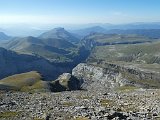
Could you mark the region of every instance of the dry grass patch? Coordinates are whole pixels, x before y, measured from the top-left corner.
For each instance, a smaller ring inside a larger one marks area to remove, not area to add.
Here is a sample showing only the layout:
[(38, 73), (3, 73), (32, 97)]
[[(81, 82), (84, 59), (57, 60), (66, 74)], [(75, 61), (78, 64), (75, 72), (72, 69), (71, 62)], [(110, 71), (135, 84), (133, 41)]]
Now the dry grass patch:
[(0, 118), (7, 118), (14, 117), (18, 115), (18, 112), (8, 111), (4, 112), (1, 112), (0, 114)]
[(139, 88), (136, 88), (138, 87), (132, 86), (126, 85), (128, 86), (122, 86), (117, 88), (117, 91), (125, 92), (129, 91), (127, 92), (132, 91), (133, 91)]
[(63, 101), (62, 106), (67, 107), (74, 106), (74, 103), (70, 102), (64, 102)]
[(91, 120), (89, 118), (85, 117), (77, 117), (75, 118), (71, 120)]
[(109, 107), (113, 106), (114, 102), (111, 100), (105, 99), (101, 99), (100, 102), (101, 105), (105, 107)]

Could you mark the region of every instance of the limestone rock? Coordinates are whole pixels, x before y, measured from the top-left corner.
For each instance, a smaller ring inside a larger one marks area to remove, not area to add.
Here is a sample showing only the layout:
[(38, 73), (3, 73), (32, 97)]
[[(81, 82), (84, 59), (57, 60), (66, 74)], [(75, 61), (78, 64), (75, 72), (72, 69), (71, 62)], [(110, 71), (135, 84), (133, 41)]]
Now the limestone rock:
[(81, 81), (76, 78), (69, 73), (63, 73), (63, 74), (59, 76), (56, 80), (52, 82), (52, 85), (53, 91), (57, 92), (58, 91), (73, 90), (77, 90), (82, 88), (80, 88), (81, 86)]

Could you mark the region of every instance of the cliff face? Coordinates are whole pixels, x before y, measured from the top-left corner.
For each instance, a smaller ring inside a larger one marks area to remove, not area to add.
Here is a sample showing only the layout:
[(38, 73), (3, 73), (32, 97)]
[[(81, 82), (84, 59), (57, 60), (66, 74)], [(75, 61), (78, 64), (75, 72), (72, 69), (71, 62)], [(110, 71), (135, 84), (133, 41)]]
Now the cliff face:
[(140, 85), (141, 87), (150, 88), (160, 88), (160, 72), (158, 71), (157, 71), (146, 69), (141, 68), (137, 66), (131, 65), (126, 66), (125, 64), (125, 66), (114, 64), (106, 63), (101, 66), (105, 66), (107, 68), (117, 70), (122, 74), (122, 77), (126, 79), (135, 85)]
[(107, 89), (112, 88), (129, 85), (129, 86), (133, 86), (145, 88), (159, 88), (160, 86), (160, 77), (159, 73), (142, 70), (137, 68), (120, 66), (121, 65), (111, 64), (107, 63), (102, 66), (104, 67), (100, 67), (95, 65), (80, 63), (82, 64), (77, 65), (72, 71), (72, 75), (79, 79), (83, 79), (83, 83), (84, 82), (81, 87), (84, 89), (88, 89), (93, 88), (98, 89), (102, 88), (102, 87)]
[(123, 73), (124, 73), (124, 77), (125, 77), (125, 73), (127, 73), (131, 75), (135, 75), (133, 76), (137, 79), (146, 80), (160, 80), (160, 72), (157, 72), (143, 69), (132, 66), (125, 66), (114, 64), (109, 63), (105, 63), (104, 66), (110, 68), (115, 69)]
[(118, 86), (122, 85), (121, 84), (120, 81), (122, 81), (121, 74), (118, 72), (103, 68), (94, 66), (93, 65), (89, 65), (84, 63), (82, 63), (78, 65), (72, 70), (72, 75), (79, 79), (83, 79), (83, 83), (81, 87), (84, 89), (97, 88), (97, 90), (101, 88), (112, 88)]

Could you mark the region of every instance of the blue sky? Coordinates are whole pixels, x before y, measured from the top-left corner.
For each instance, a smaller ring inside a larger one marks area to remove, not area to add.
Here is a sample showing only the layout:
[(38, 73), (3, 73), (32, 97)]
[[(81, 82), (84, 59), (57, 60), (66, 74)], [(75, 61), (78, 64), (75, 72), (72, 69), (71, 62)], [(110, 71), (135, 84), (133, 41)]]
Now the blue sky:
[(114, 24), (121, 23), (142, 22), (159, 22), (160, 18), (160, 0), (0, 0), (0, 23), (29, 23), (50, 24), (58, 24), (65, 23), (72, 24), (93, 23), (116, 23)]

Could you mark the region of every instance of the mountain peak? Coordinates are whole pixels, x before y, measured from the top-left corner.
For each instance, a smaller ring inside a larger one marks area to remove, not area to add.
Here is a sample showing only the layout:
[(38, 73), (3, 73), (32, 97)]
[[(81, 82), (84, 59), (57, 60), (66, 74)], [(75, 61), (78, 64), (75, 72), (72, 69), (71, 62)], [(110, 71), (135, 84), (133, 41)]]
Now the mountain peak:
[(28, 36), (23, 38), (27, 39), (35, 39), (35, 37), (31, 36)]
[(92, 27), (81, 29), (73, 31), (72, 32), (78, 35), (83, 37), (89, 35), (91, 33), (105, 33), (106, 31), (106, 29), (100, 26), (92, 26)]
[(50, 38), (59, 39), (63, 39), (70, 42), (78, 42), (78, 39), (70, 33), (63, 28), (61, 27), (57, 27), (59, 28), (55, 28), (40, 35), (39, 38), (44, 38), (45, 39)]
[(53, 29), (47, 32), (50, 33), (55, 34), (59, 33), (68, 34), (68, 30), (67, 32), (64, 28), (60, 27), (58, 27)]
[(6, 35), (2, 32), (0, 32), (0, 35)]
[(7, 40), (11, 38), (3, 32), (0, 32), (0, 40)]
[(65, 29), (61, 27), (57, 27), (59, 28), (55, 28), (52, 30), (60, 31), (64, 31)]

